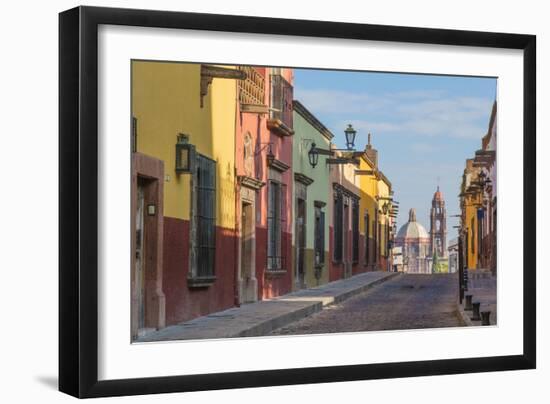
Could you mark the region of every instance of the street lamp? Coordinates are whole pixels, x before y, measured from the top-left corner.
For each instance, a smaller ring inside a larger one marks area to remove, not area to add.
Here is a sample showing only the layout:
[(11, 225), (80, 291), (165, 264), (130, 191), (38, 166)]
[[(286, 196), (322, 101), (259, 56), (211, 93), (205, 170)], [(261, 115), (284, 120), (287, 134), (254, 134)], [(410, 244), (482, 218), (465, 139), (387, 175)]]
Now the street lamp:
[[(328, 149), (318, 148), (314, 142), (311, 143), (311, 146), (308, 152), (308, 157), (310, 165), (314, 168), (318, 163), (319, 155), (331, 156), (325, 160), (326, 164), (354, 164), (359, 165), (359, 161), (354, 156), (354, 144), (357, 131), (349, 123), (348, 126), (344, 131), (346, 140), (346, 149)], [(336, 152), (346, 152), (347, 156), (332, 158)], [(311, 141), (311, 139), (303, 139), (303, 141)]]
[(351, 124), (348, 124), (348, 126), (345, 130), (346, 144), (348, 150), (352, 150), (354, 148), (354, 144), (355, 138), (357, 132), (356, 131), (352, 126)]
[(312, 142), (310, 150), (309, 149), (308, 154), (309, 162), (313, 169), (318, 164), (319, 154), (318, 150), (316, 148), (316, 144)]

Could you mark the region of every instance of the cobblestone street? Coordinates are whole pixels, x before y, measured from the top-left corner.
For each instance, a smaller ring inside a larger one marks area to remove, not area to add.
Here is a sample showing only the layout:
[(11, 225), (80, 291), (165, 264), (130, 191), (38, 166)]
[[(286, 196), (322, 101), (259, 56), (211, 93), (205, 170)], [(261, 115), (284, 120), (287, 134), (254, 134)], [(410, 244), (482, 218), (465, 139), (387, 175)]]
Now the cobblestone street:
[(349, 332), (383, 330), (393, 330), (450, 327), (455, 327), (464, 325), (457, 315), (456, 306), (458, 280), (456, 274), (443, 274), (425, 275), (403, 274), (341, 303), (326, 307), (323, 311), (284, 327), (272, 331), (271, 335), (315, 334), (335, 332)]

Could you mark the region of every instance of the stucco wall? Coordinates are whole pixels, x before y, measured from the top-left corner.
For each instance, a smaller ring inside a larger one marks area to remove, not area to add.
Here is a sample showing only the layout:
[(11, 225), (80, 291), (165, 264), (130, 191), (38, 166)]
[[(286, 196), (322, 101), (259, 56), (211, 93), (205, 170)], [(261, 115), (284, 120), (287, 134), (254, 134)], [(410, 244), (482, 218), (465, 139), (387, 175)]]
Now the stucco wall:
[[(305, 280), (308, 287), (328, 283), (328, 262), (327, 258), (329, 246), (329, 201), (331, 197), (329, 177), (329, 165), (325, 163), (326, 157), (320, 154), (318, 164), (313, 169), (309, 162), (308, 152), (313, 141), (318, 148), (329, 149), (331, 142), (300, 114), (295, 111), (293, 121), (295, 133), (293, 141), (293, 169), (295, 173), (301, 173), (314, 180), (307, 188), (306, 219), (307, 225), (306, 229)], [(315, 222), (315, 201), (322, 201), (327, 205), (322, 209), (325, 213), (325, 242), (324, 246), (325, 254), (324, 266), (320, 273), (319, 279), (315, 278), (314, 258)], [(292, 209), (295, 213), (296, 203), (295, 191), (292, 200)], [(293, 227), (292, 236), (293, 248), (296, 244), (295, 230)]]

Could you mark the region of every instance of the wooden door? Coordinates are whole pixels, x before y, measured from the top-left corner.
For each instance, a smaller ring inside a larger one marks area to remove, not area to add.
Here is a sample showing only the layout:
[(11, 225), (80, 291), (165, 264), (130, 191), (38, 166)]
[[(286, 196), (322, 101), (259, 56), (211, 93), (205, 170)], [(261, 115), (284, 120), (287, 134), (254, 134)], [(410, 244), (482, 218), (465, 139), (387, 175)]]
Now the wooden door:
[(253, 205), (250, 203), (242, 203), (241, 231), (241, 278), (243, 285), (240, 298), (241, 303), (245, 303), (255, 301), (256, 293), (255, 277), (253, 273), (254, 264), (253, 263), (253, 228), (254, 224), (253, 209)]

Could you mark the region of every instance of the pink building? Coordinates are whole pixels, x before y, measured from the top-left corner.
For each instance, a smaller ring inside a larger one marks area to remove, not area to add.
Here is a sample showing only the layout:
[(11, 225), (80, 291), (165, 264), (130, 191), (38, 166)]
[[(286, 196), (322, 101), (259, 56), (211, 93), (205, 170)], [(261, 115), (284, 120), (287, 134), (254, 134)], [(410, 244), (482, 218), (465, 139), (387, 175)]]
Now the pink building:
[(247, 79), (239, 81), (236, 121), (236, 162), (237, 180), (236, 215), (239, 233), (237, 251), (238, 261), (235, 297), (236, 304), (250, 302), (284, 294), (290, 292), (292, 283), (291, 253), (292, 211), (291, 207), (292, 183), (292, 136), (294, 132), (292, 128), (293, 69), (242, 66), (239, 68), (247, 73)]

